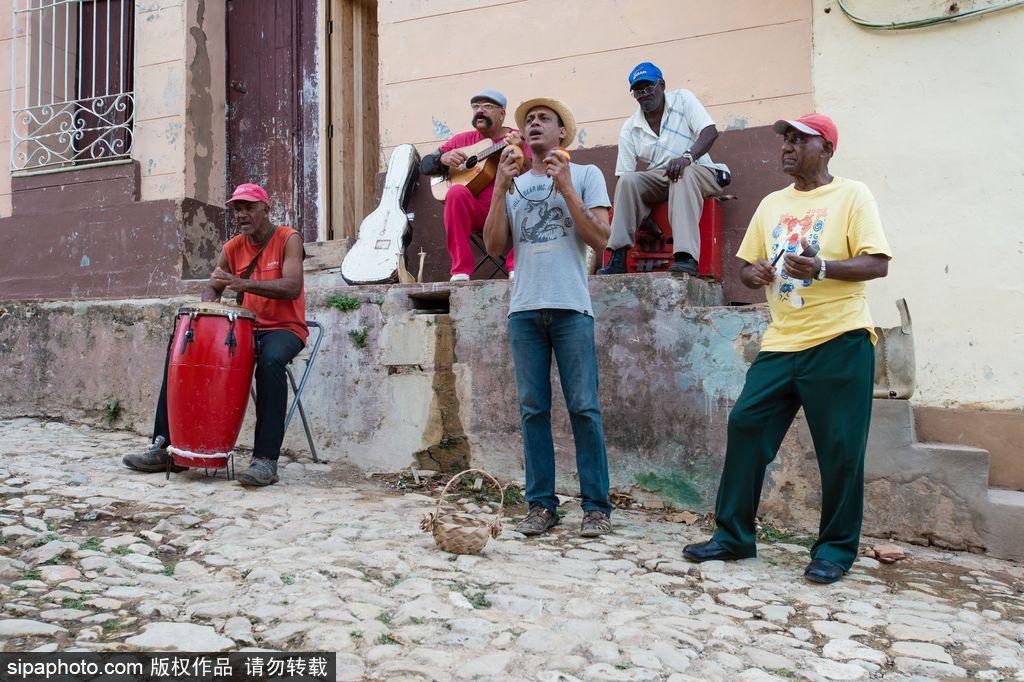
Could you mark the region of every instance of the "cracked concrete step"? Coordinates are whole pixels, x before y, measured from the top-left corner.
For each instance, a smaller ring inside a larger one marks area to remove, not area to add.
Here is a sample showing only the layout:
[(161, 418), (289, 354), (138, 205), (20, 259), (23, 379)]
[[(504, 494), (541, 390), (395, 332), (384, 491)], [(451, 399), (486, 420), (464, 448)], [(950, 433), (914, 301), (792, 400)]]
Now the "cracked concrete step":
[(986, 491), (988, 486), (990, 455), (987, 450), (972, 446), (930, 442), (916, 442), (913, 447), (925, 449), (936, 462), (944, 467), (949, 467), (960, 475), (970, 479), (972, 486), (977, 480)]
[(1024, 556), (1024, 492), (1012, 490), (991, 488), (987, 492), (987, 504), (983, 534), (986, 541), (988, 553), (993, 556), (1021, 560)]

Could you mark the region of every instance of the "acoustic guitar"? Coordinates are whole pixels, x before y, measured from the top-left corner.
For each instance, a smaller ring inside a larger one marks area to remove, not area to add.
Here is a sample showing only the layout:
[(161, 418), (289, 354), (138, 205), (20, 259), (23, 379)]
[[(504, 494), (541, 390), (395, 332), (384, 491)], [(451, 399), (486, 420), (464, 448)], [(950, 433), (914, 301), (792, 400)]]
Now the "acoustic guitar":
[(411, 237), (410, 217), (405, 209), (417, 178), (420, 156), (411, 144), (401, 144), (394, 149), (388, 161), (380, 202), (377, 208), (364, 219), (360, 225), (356, 242), (346, 255), (341, 266), (342, 277), (350, 284), (372, 284), (394, 282), (398, 281), (399, 262), (405, 245)]
[(459, 168), (450, 169), (448, 175), (436, 176), (431, 180), (431, 190), (434, 197), (443, 202), (450, 188), (455, 185), (465, 185), (475, 197), (495, 179), (501, 152), (509, 143), (504, 140), (495, 143), (488, 140), (482, 140), (475, 144), (453, 150), (463, 152), (468, 158)]

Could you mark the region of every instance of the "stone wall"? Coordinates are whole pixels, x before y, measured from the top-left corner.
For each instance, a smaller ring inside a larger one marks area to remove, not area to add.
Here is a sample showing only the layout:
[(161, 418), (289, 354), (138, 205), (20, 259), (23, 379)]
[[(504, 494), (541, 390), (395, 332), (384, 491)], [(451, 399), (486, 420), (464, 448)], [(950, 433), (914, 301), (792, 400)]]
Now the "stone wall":
[[(303, 398), (321, 456), (335, 465), (351, 464), (366, 472), (395, 471), (407, 467), (460, 469), (471, 463), (505, 478), (523, 479), (518, 407), (506, 331), (509, 287), (507, 281), (473, 282), (450, 289), (447, 285), (346, 287), (330, 273), (307, 278), (308, 313), (325, 327), (325, 337)], [(621, 489), (642, 488), (679, 507), (705, 511), (712, 507), (723, 457), (728, 414), (743, 385), (745, 370), (756, 353), (768, 314), (762, 306), (719, 306), (720, 288), (695, 280), (652, 275), (592, 278), (604, 423), (613, 485)], [(149, 434), (170, 323), (177, 307), (189, 298), (78, 302), (5, 302), (0, 309), (0, 417), (24, 415), (88, 420)], [(1009, 530), (1024, 519), (1024, 507), (1014, 500), (996, 507), (987, 486), (988, 454), (980, 449), (917, 443), (910, 404), (904, 401), (877, 401), (866, 467), (865, 532), (927, 544), (990, 551), (998, 555), (1024, 558), (1024, 548)], [(820, 490), (813, 448), (803, 420), (799, 416), (767, 478), (761, 513), (796, 528), (816, 529)], [(553, 371), (553, 426), (560, 491), (571, 493), (577, 489), (573, 441), (557, 377)], [(297, 417), (286, 438), (286, 449), (306, 451), (305, 438)], [(239, 443), (251, 444), (251, 409)]]

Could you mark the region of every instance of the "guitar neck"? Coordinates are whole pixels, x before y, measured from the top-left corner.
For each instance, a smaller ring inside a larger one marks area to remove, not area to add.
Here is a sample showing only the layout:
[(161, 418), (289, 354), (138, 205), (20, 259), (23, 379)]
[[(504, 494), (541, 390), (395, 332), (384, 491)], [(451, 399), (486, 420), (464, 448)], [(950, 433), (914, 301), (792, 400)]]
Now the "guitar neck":
[(482, 160), (502, 150), (509, 145), (507, 141), (503, 140), (498, 142), (487, 148), (478, 154), (476, 156), (478, 160)]

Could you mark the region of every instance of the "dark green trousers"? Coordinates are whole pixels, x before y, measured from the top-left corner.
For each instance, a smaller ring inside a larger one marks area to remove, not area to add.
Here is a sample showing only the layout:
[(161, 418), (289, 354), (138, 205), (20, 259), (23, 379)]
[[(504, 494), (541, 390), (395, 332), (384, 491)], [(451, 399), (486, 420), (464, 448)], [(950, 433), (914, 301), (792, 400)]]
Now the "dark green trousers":
[(857, 556), (863, 511), (864, 460), (871, 416), (874, 369), (874, 349), (867, 330), (854, 330), (815, 347), (797, 352), (760, 352), (749, 369), (742, 392), (729, 416), (727, 450), (716, 502), (717, 529), (713, 538), (735, 554), (746, 558), (756, 555), (755, 521), (766, 468), (773, 460), (799, 408), (803, 407), (817, 456), (822, 486), (819, 538), (811, 550), (811, 557), (828, 560), (848, 570)]

